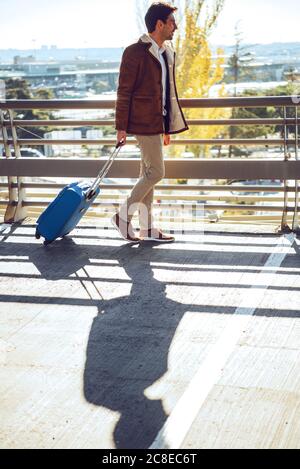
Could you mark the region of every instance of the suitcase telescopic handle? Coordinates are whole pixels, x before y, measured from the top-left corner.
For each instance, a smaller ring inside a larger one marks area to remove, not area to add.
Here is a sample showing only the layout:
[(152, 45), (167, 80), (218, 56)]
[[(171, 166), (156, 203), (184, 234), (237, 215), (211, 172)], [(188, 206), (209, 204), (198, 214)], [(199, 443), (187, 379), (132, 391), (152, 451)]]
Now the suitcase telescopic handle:
[(90, 189), (86, 195), (86, 199), (89, 200), (95, 195), (95, 192), (97, 188), (100, 184), (101, 182), (108, 172), (115, 158), (118, 154), (122, 145), (123, 145), (123, 140), (120, 140), (116, 145), (114, 150), (107, 160), (97, 176)]

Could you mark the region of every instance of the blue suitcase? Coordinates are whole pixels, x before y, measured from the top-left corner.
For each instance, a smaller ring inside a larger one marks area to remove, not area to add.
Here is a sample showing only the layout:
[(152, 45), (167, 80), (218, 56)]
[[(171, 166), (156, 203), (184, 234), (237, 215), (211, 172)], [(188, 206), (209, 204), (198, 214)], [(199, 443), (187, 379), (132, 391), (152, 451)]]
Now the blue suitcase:
[(45, 238), (44, 245), (49, 244), (57, 238), (62, 237), (66, 235), (75, 228), (79, 221), (89, 208), (100, 192), (100, 183), (107, 173), (119, 151), (122, 143), (118, 143), (114, 151), (109, 158), (92, 184), (88, 182), (74, 182), (63, 188), (57, 196), (44, 211), (40, 216), (37, 221), (35, 236), (38, 240), (41, 236)]

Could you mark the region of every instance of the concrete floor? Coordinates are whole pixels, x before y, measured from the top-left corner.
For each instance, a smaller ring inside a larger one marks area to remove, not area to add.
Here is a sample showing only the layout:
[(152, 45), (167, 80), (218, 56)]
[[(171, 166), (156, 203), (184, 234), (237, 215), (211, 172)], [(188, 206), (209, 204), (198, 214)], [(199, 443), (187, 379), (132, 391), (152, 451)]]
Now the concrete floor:
[(41, 241), (34, 238), (34, 226), (29, 223), (2, 229), (0, 236), (1, 408), (1, 448), (215, 448), (300, 448), (300, 288), (299, 241), (291, 237), (285, 238), (266, 232), (242, 234), (221, 231), (178, 235), (176, 243), (130, 245), (120, 239), (116, 231), (94, 227), (83, 223), (69, 237), (44, 247)]

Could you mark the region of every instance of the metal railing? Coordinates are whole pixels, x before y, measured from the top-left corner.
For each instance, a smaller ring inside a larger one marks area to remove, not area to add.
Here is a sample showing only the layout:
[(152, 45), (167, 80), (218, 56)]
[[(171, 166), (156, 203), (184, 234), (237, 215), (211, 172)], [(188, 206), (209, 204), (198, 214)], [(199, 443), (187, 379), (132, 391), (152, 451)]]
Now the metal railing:
[[(300, 179), (300, 163), (298, 159), (298, 108), (300, 101), (297, 97), (255, 97), (200, 99), (180, 99), (183, 108), (254, 108), (271, 106), (281, 109), (282, 118), (236, 119), (197, 119), (187, 120), (190, 126), (226, 125), (231, 126), (250, 125), (275, 125), (281, 127), (280, 138), (237, 139), (223, 138), (202, 139), (172, 138), (171, 145), (206, 145), (231, 146), (282, 147), (282, 158), (276, 158), (199, 158), (174, 158), (170, 157), (166, 159), (166, 179), (208, 180), (217, 181), (222, 180), (226, 184), (159, 184), (156, 189), (156, 198), (160, 207), (174, 205), (180, 203), (204, 203), (206, 214), (210, 211), (223, 212), (222, 221), (280, 221), (280, 230), (285, 231), (299, 231), (298, 214), (299, 209), (298, 192), (298, 179)], [(104, 163), (103, 159), (85, 158), (23, 158), (20, 151), (22, 146), (61, 145), (115, 145), (115, 138), (86, 139), (60, 139), (32, 138), (31, 130), (28, 138), (19, 138), (18, 128), (26, 129), (32, 127), (63, 128), (114, 126), (114, 118), (94, 119), (58, 119), (28, 120), (15, 118), (15, 110), (111, 110), (115, 108), (115, 100), (8, 100), (0, 103), (0, 143), (4, 148), (6, 157), (1, 158), (0, 175), (8, 180), (0, 183), (0, 190), (7, 191), (7, 199), (0, 199), (0, 206), (5, 208), (4, 220), (12, 222), (25, 218), (28, 213), (36, 213), (49, 203), (50, 197), (64, 185), (47, 181), (28, 181), (24, 178), (93, 177)], [(133, 186), (126, 184), (105, 184), (100, 199), (94, 203), (94, 207), (101, 207), (105, 213), (115, 209), (125, 195), (119, 192), (128, 190)], [(139, 158), (118, 158), (108, 174), (107, 178), (137, 178), (139, 173)], [(276, 187), (265, 185), (244, 185), (232, 186), (227, 180), (271, 180), (282, 180), (282, 186)], [(276, 197), (253, 196), (248, 193), (277, 193)], [(288, 119), (286, 111), (293, 107), (294, 117)], [(294, 127), (294, 138), (288, 138), (288, 129)], [(127, 143), (136, 143), (135, 138), (129, 138)], [(259, 205), (267, 200), (272, 204)]]

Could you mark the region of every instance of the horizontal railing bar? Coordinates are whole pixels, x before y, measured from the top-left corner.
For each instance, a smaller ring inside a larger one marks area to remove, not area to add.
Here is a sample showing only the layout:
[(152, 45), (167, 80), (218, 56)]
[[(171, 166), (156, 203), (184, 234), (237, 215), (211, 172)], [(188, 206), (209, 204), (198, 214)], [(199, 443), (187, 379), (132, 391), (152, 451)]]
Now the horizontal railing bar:
[(67, 99), (61, 100), (57, 99), (43, 100), (29, 100), (12, 100), (0, 101), (0, 109), (50, 109), (54, 110), (71, 109), (83, 109), (87, 110), (100, 109), (114, 109), (115, 105), (115, 100), (74, 100)]
[[(262, 211), (282, 211), (282, 205), (274, 206), (275, 205), (266, 206), (268, 205), (261, 206), (237, 204), (200, 204), (193, 204), (199, 211), (203, 210), (223, 210)], [(41, 206), (49, 206), (49, 201), (38, 200), (36, 201), (23, 201), (21, 206), (30, 206), (34, 207)], [(167, 209), (179, 209), (187, 204), (158, 204), (154, 203), (153, 206), (154, 208)], [(97, 207), (110, 208), (117, 208), (122, 204), (118, 203), (94, 202), (93, 206)], [(295, 209), (287, 207), (287, 211), (292, 211)]]
[[(172, 138), (170, 144), (181, 145), (237, 145), (274, 146), (284, 145), (284, 139), (220, 139), (222, 138), (214, 139), (184, 139)], [(21, 145), (25, 145), (38, 146), (47, 144), (48, 145), (115, 145), (117, 139), (44, 139), (18, 139), (18, 143)], [(134, 145), (138, 143), (135, 139), (127, 138), (127, 144)], [(296, 140), (287, 138), (286, 143), (290, 145), (294, 145)], [(11, 145), (13, 144), (13, 140), (8, 138), (7, 143)], [(5, 142), (0, 138), (0, 143), (2, 144)]]
[[(209, 144), (214, 145), (263, 145), (261, 146), (270, 145), (274, 145), (276, 146), (284, 144), (284, 139), (223, 139), (220, 138), (216, 139), (171, 139), (171, 144), (190, 145), (205, 144), (205, 145)], [(288, 144), (295, 144), (295, 139), (289, 139), (285, 141)]]
[[(221, 190), (236, 192), (236, 191), (251, 192), (284, 192), (285, 189), (283, 187), (265, 186), (261, 185), (255, 186), (242, 185), (238, 186), (225, 185), (220, 187), (223, 189), (219, 189), (220, 186), (210, 186), (206, 185), (208, 186), (202, 186), (201, 190), (212, 191), (223, 191)], [(287, 188), (288, 193), (289, 192), (295, 192), (295, 188)]]
[[(249, 215), (251, 220), (255, 217), (268, 218), (281, 218), (282, 209), (280, 212), (281, 213), (273, 212), (269, 214), (251, 215), (247, 214), (241, 215), (237, 215), (233, 212), (232, 214), (227, 213), (227, 214), (222, 211), (222, 214), (219, 214), (220, 220), (224, 219), (235, 218), (241, 216), (248, 219)], [(111, 213), (115, 213), (117, 207), (113, 207), (110, 209), (104, 207), (102, 212), (98, 207), (92, 207), (84, 216), (93, 217), (95, 213), (97, 217), (98, 216), (102, 218), (109, 217)], [(41, 213), (43, 206), (37, 206), (29, 208), (30, 212)], [(287, 215), (288, 220), (292, 220), (293, 214), (291, 210), (290, 210)], [(134, 214), (134, 218), (138, 218), (138, 214)], [(244, 205), (240, 206), (244, 208)]]
[[(181, 99), (179, 100), (182, 107), (187, 108), (218, 108), (247, 107), (290, 106), (292, 107), (300, 105), (300, 101), (297, 96), (269, 96), (267, 97), (236, 97), (214, 98), (197, 98)], [(0, 102), (0, 109), (80, 109), (114, 109), (115, 107), (116, 100), (84, 100), (66, 100), (53, 99), (51, 100), (8, 100)]]
[(237, 97), (215, 98), (199, 98), (181, 99), (180, 102), (182, 107), (187, 108), (226, 108), (241, 107), (245, 108), (252, 107), (260, 107), (279, 106), (277, 107), (285, 106), (289, 107), (300, 106), (300, 101), (299, 97), (295, 96), (270, 96), (268, 97)]
[[(75, 126), (94, 126), (115, 125), (115, 119), (91, 120), (76, 120), (64, 119), (66, 120), (61, 119), (55, 120), (56, 119), (46, 120), (27, 120), (15, 119), (13, 123), (17, 126), (21, 126), (25, 127), (29, 126), (42, 127), (44, 126), (48, 127), (52, 126), (56, 127), (66, 126), (64, 127)], [(5, 120), (5, 124), (9, 126), (9, 120)]]
[[(241, 219), (246, 220), (253, 220), (258, 219), (262, 220), (267, 219), (265, 220), (281, 219), (281, 214), (277, 215), (274, 211), (274, 213), (268, 215), (264, 214), (250, 215), (250, 219), (248, 215), (244, 215), (238, 214), (240, 215), (231, 214), (233, 215), (222, 214), (222, 216), (219, 221), (224, 221), (232, 219), (233, 220)], [(292, 215), (288, 214), (288, 219), (292, 219)]]
[[(268, 160), (252, 159), (228, 159), (224, 158), (212, 159), (165, 159), (166, 172), (165, 179), (224, 179), (255, 180), (259, 179), (276, 180), (288, 179), (293, 180), (300, 179), (300, 161), (272, 159)], [(3, 158), (0, 167), (0, 176), (53, 177), (73, 177), (86, 178), (95, 177), (107, 160), (83, 158), (74, 159), (54, 158), (36, 158), (33, 162), (31, 158), (11, 158)], [(139, 178), (140, 158), (117, 158), (106, 177), (123, 178)]]
[(283, 119), (277, 118), (270, 119), (266, 118), (254, 118), (250, 119), (199, 119), (187, 120), (188, 125), (232, 125), (230, 126), (237, 125), (279, 125), (290, 124), (288, 125), (296, 124), (296, 120), (292, 118)]
[[(266, 197), (265, 195), (258, 196), (244, 195), (219, 195), (210, 195), (206, 194), (190, 195), (172, 195), (158, 194), (154, 196), (155, 199), (164, 201), (171, 200), (183, 201), (188, 203), (190, 201), (219, 201), (234, 202), (239, 204), (243, 201), (252, 202), (260, 202), (264, 201), (273, 202), (283, 202), (283, 196), (270, 196)], [(113, 195), (103, 195), (102, 193), (102, 198), (111, 199), (115, 196)], [(294, 197), (290, 197), (287, 201), (294, 202)], [(124, 195), (117, 195), (121, 199)], [(37, 195), (41, 195), (40, 193)]]
[[(19, 145), (29, 145), (33, 146), (48, 145), (72, 145), (70, 146), (79, 145), (116, 145), (116, 139), (57, 139), (31, 139), (18, 139)], [(137, 140), (128, 138), (127, 141), (128, 144), (137, 144)], [(7, 143), (11, 145), (13, 144), (13, 140), (8, 138)], [(4, 143), (3, 140), (0, 139), (0, 143)]]
[[(296, 124), (296, 120), (292, 118), (283, 119), (277, 118), (272, 119), (264, 118), (254, 118), (250, 119), (192, 119), (186, 121), (190, 125), (282, 125), (287, 124), (291, 125)], [(61, 127), (90, 126), (100, 126), (115, 125), (115, 119), (81, 120), (60, 119), (56, 120), (55, 119), (47, 120), (27, 120), (15, 119), (14, 124), (18, 126), (25, 126), (23, 127), (32, 126), (48, 126), (46, 127), (54, 126)], [(3, 120), (6, 125), (10, 124), (10, 120)]]
[[(284, 192), (284, 187), (268, 186), (259, 185), (255, 186), (242, 185), (238, 186), (228, 185), (220, 185), (216, 186), (210, 185), (197, 185), (177, 184), (172, 185), (158, 185), (155, 187), (155, 191), (163, 191), (167, 190), (184, 191), (230, 191), (234, 192), (238, 191), (251, 192)], [(66, 186), (66, 184), (54, 183), (21, 183), (21, 188), (31, 188), (60, 189)], [(131, 190), (134, 185), (118, 184), (101, 184), (101, 190)], [(289, 192), (295, 192), (295, 188), (291, 187), (286, 190)], [(18, 188), (17, 182), (10, 185), (13, 188)], [(0, 187), (4, 187), (7, 188), (7, 183), (0, 183)]]
[[(251, 202), (262, 202), (267, 200), (269, 202), (283, 202), (283, 196), (270, 196), (266, 197), (265, 195), (258, 196), (244, 195), (217, 195), (200, 194), (194, 195), (181, 195), (175, 194), (171, 195), (167, 194), (157, 194), (153, 196), (155, 200), (164, 201), (179, 201), (183, 203), (195, 202), (204, 201), (224, 201), (233, 203), (242, 203), (242, 201)], [(42, 193), (40, 192), (26, 192), (26, 200), (34, 200), (37, 196), (42, 197), (46, 199), (55, 197), (54, 196), (53, 192)], [(101, 199), (107, 201), (107, 200), (118, 201), (124, 201), (125, 195), (123, 194), (105, 194), (101, 193)], [(290, 203), (294, 201), (294, 196), (287, 199)]]
[[(221, 200), (236, 201), (240, 200), (259, 201), (282, 201), (282, 197), (281, 192), (277, 191), (267, 195), (262, 192), (261, 194), (256, 192), (253, 195), (247, 191), (242, 194), (234, 194), (233, 192), (223, 191), (227, 193), (218, 194), (216, 191), (203, 193), (202, 191), (198, 190), (196, 194), (178, 193), (177, 191), (171, 194), (156, 190), (154, 195), (155, 199), (160, 200), (192, 201), (207, 200)], [(40, 196), (48, 198), (49, 197), (54, 197), (60, 189), (66, 186), (48, 188), (44, 187), (42, 189), (34, 187), (29, 189), (26, 185), (20, 187), (27, 188), (26, 199)], [(118, 191), (116, 186), (113, 190), (108, 192), (101, 185), (101, 195), (102, 199), (124, 199), (127, 195)], [(287, 201), (294, 201), (294, 195), (291, 191)], [(11, 185), (12, 188), (17, 188), (17, 185)]]

